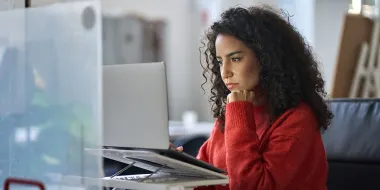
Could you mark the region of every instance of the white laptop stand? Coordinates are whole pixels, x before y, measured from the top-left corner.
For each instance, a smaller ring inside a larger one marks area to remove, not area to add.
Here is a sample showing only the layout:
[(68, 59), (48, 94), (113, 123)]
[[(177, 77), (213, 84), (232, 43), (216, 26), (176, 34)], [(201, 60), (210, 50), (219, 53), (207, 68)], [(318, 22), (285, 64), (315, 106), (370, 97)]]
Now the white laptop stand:
[[(130, 183), (135, 183), (138, 187), (135, 189), (142, 189), (147, 190), (152, 189), (163, 189), (167, 190), (192, 189), (199, 186), (216, 185), (224, 185), (228, 184), (228, 177), (224, 175), (177, 160), (148, 151), (134, 150), (103, 149), (101, 150), (92, 150), (92, 154), (101, 155), (101, 156), (128, 164), (128, 166), (122, 169), (111, 176), (103, 178), (102, 180), (111, 183), (114, 183), (108, 187), (113, 187), (130, 189)], [(121, 173), (126, 171), (133, 166), (142, 168), (152, 172), (149, 174), (144, 174), (120, 176)]]
[[(117, 180), (124, 179), (122, 180), (128, 179), (132, 181), (133, 180), (138, 183), (137, 186), (139, 186), (139, 189), (144, 189), (148, 190), (152, 189), (157, 190), (155, 189), (170, 190), (191, 190), (195, 187), (190, 187), (179, 185), (162, 184), (154, 185), (148, 185), (143, 183), (148, 182), (155, 180), (150, 178), (158, 173), (160, 169), (161, 169), (166, 166), (165, 165), (157, 169), (151, 173), (150, 174), (132, 175), (124, 176), (120, 176), (118, 175), (126, 171), (130, 168), (136, 163), (134, 161), (133, 163), (122, 169), (110, 177), (104, 178), (109, 180), (113, 179)], [(119, 188), (120, 189), (125, 189), (125, 188), (129, 189), (129, 184), (127, 183), (120, 183), (120, 185), (117, 185), (111, 190), (116, 190), (118, 186)], [(190, 186), (199, 186), (196, 184), (194, 184)], [(167, 178), (170, 178), (170, 175), (167, 175)], [(171, 180), (167, 179), (165, 180), (169, 181)], [(115, 183), (116, 184), (116, 180)]]
[[(102, 149), (86, 149), (91, 154), (101, 156), (128, 164), (129, 165), (109, 177), (97, 178), (78, 177), (66, 176), (64, 181), (65, 184), (78, 186), (78, 184), (85, 187), (92, 186), (107, 187), (115, 189), (154, 190), (188, 190), (193, 189), (196, 187), (218, 185), (228, 185), (228, 177), (224, 174), (219, 173), (168, 157), (158, 154), (154, 152), (137, 150)], [(152, 172), (148, 174), (128, 175), (119, 175), (131, 168), (133, 166), (135, 166)]]

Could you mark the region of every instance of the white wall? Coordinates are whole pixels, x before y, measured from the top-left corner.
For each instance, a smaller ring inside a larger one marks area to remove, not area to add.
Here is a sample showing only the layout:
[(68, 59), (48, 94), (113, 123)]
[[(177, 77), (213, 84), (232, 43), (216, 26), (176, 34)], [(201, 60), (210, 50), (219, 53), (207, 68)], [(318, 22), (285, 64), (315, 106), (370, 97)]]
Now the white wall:
[(349, 1), (347, 0), (277, 0), (277, 5), (281, 8), (286, 9), (291, 14), (295, 16), (292, 19), (293, 23), (313, 48), (316, 57), (321, 64), (321, 70), (326, 83), (326, 90), (330, 94), (332, 85), (335, 66), (338, 53), (339, 43), (340, 45), (341, 31), (343, 26), (344, 16), (347, 13)]
[(3, 10), (8, 10), (17, 8), (21, 8), (25, 7), (25, 3), (24, 0), (1, 0), (0, 3), (0, 8), (1, 12)]
[(332, 92), (332, 85), (335, 71), (335, 67), (337, 59), (338, 53), (341, 37), (341, 32), (343, 27), (345, 14), (348, 12), (348, 6), (349, 2), (346, 0), (317, 0), (316, 9), (315, 36), (315, 50), (319, 60), (322, 64), (323, 68), (323, 75), (325, 79), (328, 93)]
[(288, 13), (289, 14), (291, 23), (293, 24), (309, 44), (309, 45), (314, 46), (315, 40), (315, 8), (316, 0), (277, 0), (277, 7), (282, 9)]
[(144, 17), (158, 19), (156, 18), (161, 18), (167, 21), (168, 25), (165, 43), (166, 43), (165, 55), (168, 72), (167, 74), (168, 80), (168, 92), (170, 104), (170, 118), (176, 120), (180, 119), (183, 112), (189, 109), (193, 109), (197, 103), (195, 97), (200, 93), (194, 93), (193, 82), (194, 78), (199, 76), (192, 72), (194, 69), (194, 64), (199, 64), (198, 57), (194, 55), (194, 39), (193, 30), (195, 30), (193, 24), (191, 11), (194, 7), (192, 0), (159, 0), (161, 1), (147, 0), (130, 1), (122, 0), (103, 0), (103, 8), (104, 12), (112, 12), (137, 13)]
[(270, 5), (272, 6), (277, 4), (276, 1), (277, 0), (221, 0), (221, 5), (222, 10), (224, 10), (237, 5), (241, 5), (246, 7), (261, 4), (265, 4)]

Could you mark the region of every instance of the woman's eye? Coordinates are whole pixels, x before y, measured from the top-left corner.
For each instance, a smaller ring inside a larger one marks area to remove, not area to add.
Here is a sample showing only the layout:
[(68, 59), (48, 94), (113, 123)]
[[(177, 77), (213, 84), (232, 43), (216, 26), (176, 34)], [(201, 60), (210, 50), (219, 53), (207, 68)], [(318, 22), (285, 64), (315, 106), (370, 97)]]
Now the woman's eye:
[(231, 58), (232, 62), (237, 62), (241, 60), (240, 58)]
[(218, 60), (217, 63), (220, 65), (224, 64), (221, 62), (223, 61)]

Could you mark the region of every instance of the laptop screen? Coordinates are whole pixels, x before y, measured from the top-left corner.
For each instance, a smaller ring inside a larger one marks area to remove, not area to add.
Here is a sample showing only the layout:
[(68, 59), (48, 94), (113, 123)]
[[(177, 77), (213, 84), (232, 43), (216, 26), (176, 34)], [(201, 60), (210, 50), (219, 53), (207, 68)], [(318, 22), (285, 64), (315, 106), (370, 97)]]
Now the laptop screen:
[(157, 63), (143, 63), (116, 65), (103, 65), (103, 146), (131, 148), (160, 149), (168, 149), (169, 145), (168, 113), (167, 96), (166, 72), (164, 63), (159, 62)]

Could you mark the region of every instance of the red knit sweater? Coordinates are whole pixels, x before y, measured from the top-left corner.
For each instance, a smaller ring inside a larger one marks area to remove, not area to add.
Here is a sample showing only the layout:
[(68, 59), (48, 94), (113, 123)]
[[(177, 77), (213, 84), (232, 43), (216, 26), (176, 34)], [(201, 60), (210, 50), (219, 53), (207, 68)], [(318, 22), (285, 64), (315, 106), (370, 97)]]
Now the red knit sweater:
[(269, 127), (269, 119), (267, 114), (264, 114), (263, 107), (254, 107), (250, 102), (233, 102), (226, 105), (225, 129), (223, 133), (216, 124), (210, 137), (201, 147), (197, 158), (209, 163), (228, 172), (229, 180), (229, 185), (225, 186), (219, 186), (199, 187), (195, 190), (276, 190), (280, 189), (285, 190), (326, 190), (327, 166), (327, 161), (321, 135), (317, 127), (317, 122), (315, 117), (309, 106), (303, 103), (296, 107), (288, 111), (281, 116)]

